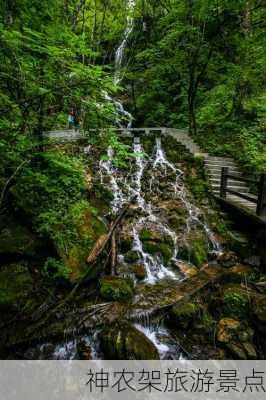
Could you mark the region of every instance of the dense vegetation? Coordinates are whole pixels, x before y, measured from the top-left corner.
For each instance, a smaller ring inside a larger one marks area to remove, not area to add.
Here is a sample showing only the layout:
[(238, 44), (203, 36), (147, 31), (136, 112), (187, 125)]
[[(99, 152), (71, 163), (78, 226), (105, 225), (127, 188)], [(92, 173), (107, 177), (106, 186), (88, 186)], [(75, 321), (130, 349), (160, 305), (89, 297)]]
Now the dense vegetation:
[(132, 39), (131, 60), (127, 74), (127, 78), (132, 90), (132, 108), (139, 124), (150, 126), (190, 126), (191, 131), (203, 148), (217, 155), (231, 153), (253, 170), (261, 171), (266, 169), (266, 157), (265, 114), (266, 110), (265, 87), (265, 8), (262, 1), (243, 0), (239, 1), (166, 1), (161, 2), (153, 1), (140, 1), (137, 13), (138, 26)]

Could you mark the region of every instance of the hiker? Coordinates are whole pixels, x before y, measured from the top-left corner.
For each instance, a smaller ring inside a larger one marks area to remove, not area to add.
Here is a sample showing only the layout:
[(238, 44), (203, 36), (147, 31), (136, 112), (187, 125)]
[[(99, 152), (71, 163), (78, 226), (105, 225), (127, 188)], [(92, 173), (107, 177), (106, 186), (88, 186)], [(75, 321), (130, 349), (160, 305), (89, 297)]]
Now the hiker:
[(69, 129), (73, 129), (75, 125), (75, 113), (73, 109), (69, 112), (68, 119), (68, 125)]

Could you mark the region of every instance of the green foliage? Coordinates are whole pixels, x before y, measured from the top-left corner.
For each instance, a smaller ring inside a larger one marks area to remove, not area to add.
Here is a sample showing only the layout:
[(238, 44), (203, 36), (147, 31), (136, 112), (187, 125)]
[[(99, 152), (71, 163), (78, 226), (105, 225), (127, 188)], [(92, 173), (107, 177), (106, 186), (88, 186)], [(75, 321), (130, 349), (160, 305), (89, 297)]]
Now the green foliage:
[(100, 292), (102, 297), (107, 300), (112, 301), (128, 301), (132, 298), (133, 294), (132, 285), (131, 281), (123, 279), (115, 278), (103, 278), (100, 283)]
[(244, 319), (248, 317), (247, 316), (249, 308), (249, 302), (247, 296), (244, 295), (240, 293), (229, 291), (230, 292), (226, 292), (223, 298), (223, 302), (224, 306), (223, 305), (224, 314), (227, 316), (236, 317)]
[(43, 271), (44, 276), (53, 281), (57, 282), (62, 283), (69, 280), (70, 276), (70, 272), (69, 268), (66, 267), (62, 261), (54, 259), (55, 258), (48, 258), (45, 263)]

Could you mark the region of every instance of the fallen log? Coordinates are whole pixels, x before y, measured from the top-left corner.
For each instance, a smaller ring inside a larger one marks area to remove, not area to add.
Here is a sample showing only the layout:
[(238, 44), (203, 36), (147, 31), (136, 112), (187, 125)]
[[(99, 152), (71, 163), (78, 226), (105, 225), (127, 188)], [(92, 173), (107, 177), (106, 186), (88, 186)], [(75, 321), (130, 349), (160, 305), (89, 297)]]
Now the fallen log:
[(93, 264), (102, 253), (105, 249), (112, 237), (115, 230), (125, 215), (127, 211), (131, 204), (131, 202), (130, 202), (122, 209), (120, 213), (116, 219), (111, 225), (108, 234), (105, 234), (100, 237), (97, 241), (90, 253), (87, 259), (87, 263), (89, 264)]
[(116, 270), (117, 258), (117, 254), (116, 237), (116, 232), (114, 232), (114, 234), (112, 236), (112, 243), (111, 250), (112, 254), (111, 261), (111, 275), (114, 276), (116, 275)]

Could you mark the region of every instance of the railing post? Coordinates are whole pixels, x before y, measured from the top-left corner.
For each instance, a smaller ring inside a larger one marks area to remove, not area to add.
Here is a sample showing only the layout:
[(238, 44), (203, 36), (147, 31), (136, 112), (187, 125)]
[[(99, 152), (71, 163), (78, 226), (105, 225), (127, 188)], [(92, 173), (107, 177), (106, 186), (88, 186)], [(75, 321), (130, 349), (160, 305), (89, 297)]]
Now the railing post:
[(227, 167), (222, 167), (221, 181), (220, 192), (220, 197), (226, 199), (227, 185), (229, 170), (229, 168)]
[(257, 210), (256, 212), (258, 216), (265, 216), (266, 214), (266, 174), (261, 174), (260, 179), (258, 185), (258, 195)]

